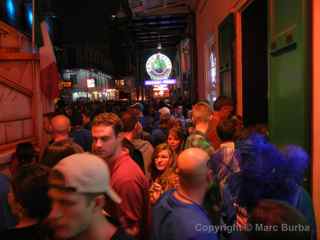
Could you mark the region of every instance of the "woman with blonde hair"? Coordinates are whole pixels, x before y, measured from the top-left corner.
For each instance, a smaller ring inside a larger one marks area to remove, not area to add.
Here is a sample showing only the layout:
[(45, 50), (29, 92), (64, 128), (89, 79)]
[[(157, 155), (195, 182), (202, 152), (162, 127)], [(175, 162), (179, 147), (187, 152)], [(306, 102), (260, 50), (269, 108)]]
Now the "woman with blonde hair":
[(151, 204), (154, 204), (164, 192), (170, 189), (176, 188), (178, 184), (178, 177), (175, 171), (175, 165), (176, 157), (174, 152), (168, 144), (164, 143), (157, 146), (155, 150), (153, 155), (152, 160), (150, 167), (151, 179), (151, 186), (149, 190), (149, 195)]

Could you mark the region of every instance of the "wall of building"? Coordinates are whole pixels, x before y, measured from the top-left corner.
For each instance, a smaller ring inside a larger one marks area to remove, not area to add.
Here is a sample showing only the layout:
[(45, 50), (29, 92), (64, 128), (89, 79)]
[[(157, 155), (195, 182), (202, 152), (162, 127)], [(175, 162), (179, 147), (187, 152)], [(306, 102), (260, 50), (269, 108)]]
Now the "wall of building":
[[(231, 11), (238, 5), (243, 4), (249, 0), (226, 0), (220, 1), (200, 0), (195, 3), (196, 20), (197, 62), (197, 68), (198, 94), (199, 98), (203, 98), (207, 99), (209, 91), (209, 82), (207, 74), (207, 70), (209, 55), (209, 47), (213, 45), (217, 55), (217, 65), (219, 68), (218, 49), (218, 26)], [(219, 73), (217, 70), (217, 81), (219, 78)], [(238, 113), (241, 113), (241, 109), (237, 110)], [(218, 91), (219, 89), (219, 81), (218, 83)], [(238, 104), (239, 106), (242, 104)]]
[[(241, 39), (241, 19), (239, 11), (248, 4), (252, 0), (224, 0), (222, 1), (204, 0), (193, 1), (196, 14), (196, 29), (197, 51), (197, 68), (198, 94), (200, 98), (206, 98), (208, 93), (209, 84), (207, 80), (208, 43), (213, 42), (215, 45), (216, 52), (218, 55), (218, 26), (229, 13), (234, 12), (236, 21), (235, 22), (236, 38), (235, 67), (237, 87), (237, 113), (242, 114), (242, 82)], [(312, 83), (311, 90), (312, 98), (310, 103), (311, 107), (311, 134), (310, 139), (311, 145), (312, 167), (312, 194), (316, 215), (316, 219), (320, 219), (320, 192), (319, 188), (320, 176), (320, 128), (319, 124), (320, 118), (320, 84), (318, 80), (320, 79), (320, 33), (317, 29), (320, 23), (320, 17), (318, 13), (320, 12), (320, 2), (317, 0), (312, 0), (312, 23), (311, 29), (312, 41)], [(320, 225), (318, 221), (317, 225), (318, 233), (320, 232)], [(217, 73), (217, 79), (219, 79), (219, 73)], [(219, 59), (217, 59), (218, 64), (219, 69)]]
[(39, 77), (39, 55), (31, 53), (31, 41), (24, 35), (19, 32), (14, 28), (1, 21), (0, 22), (0, 56), (0, 95), (2, 98), (0, 101), (0, 165), (9, 162), (17, 144), (21, 142), (31, 141), (40, 147), (42, 140), (42, 118), (43, 108), (40, 99), (41, 95)]
[[(312, 123), (312, 166), (313, 164), (312, 173), (312, 177), (313, 187), (312, 192), (313, 202), (316, 209), (316, 219), (320, 220), (320, 191), (319, 187), (320, 179), (320, 125), (319, 126), (320, 118), (320, 81), (319, 83), (320, 75), (320, 33), (319, 29), (320, 21), (320, 14), (319, 16), (320, 8), (320, 2), (317, 0), (312, 1), (313, 6), (311, 7), (312, 11), (312, 65), (313, 66), (312, 73)], [(319, 221), (317, 227), (318, 237), (320, 232), (320, 226)]]

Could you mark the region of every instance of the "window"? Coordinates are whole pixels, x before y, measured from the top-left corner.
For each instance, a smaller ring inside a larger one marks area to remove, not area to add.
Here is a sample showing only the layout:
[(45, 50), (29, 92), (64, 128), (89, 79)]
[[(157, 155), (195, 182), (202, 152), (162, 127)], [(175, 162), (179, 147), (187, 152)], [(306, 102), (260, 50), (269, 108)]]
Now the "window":
[(216, 78), (217, 72), (216, 57), (215, 50), (212, 46), (209, 50), (208, 72), (209, 88), (209, 100), (210, 102), (214, 102), (216, 100), (217, 96), (217, 85)]

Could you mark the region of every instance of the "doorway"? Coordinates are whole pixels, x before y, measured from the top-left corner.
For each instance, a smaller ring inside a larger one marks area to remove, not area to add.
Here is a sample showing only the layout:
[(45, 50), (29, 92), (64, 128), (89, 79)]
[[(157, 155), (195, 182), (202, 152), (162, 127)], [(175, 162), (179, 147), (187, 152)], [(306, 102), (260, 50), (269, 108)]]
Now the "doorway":
[(243, 117), (245, 126), (256, 124), (268, 124), (268, 51), (267, 53), (268, 45), (268, 27), (267, 23), (268, 15), (268, 0), (254, 0), (242, 13), (242, 62), (243, 70), (242, 68), (243, 76)]

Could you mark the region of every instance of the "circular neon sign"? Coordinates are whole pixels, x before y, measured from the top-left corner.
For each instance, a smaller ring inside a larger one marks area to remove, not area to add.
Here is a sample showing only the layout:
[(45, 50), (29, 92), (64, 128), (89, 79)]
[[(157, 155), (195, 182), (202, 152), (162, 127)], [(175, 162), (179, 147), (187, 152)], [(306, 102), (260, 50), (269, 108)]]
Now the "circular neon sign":
[(152, 78), (150, 79), (157, 80), (168, 79), (171, 73), (172, 69), (172, 64), (170, 59), (165, 55), (160, 53), (156, 53), (150, 57), (149, 58), (146, 63), (146, 68), (148, 75)]

